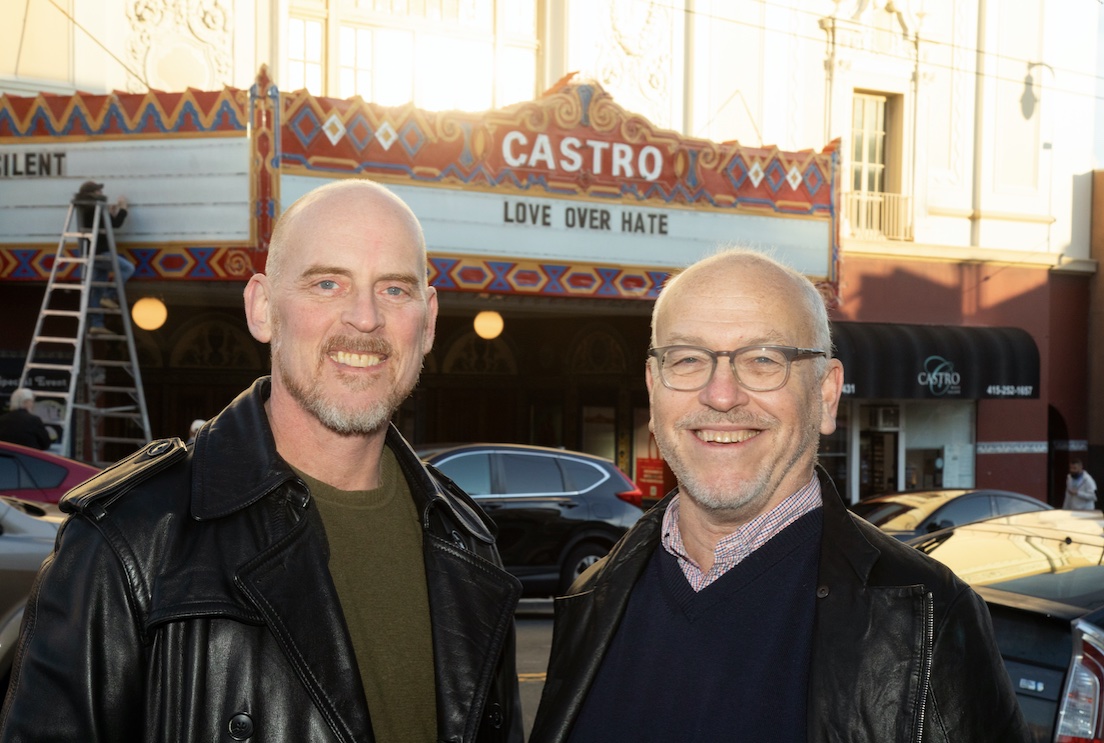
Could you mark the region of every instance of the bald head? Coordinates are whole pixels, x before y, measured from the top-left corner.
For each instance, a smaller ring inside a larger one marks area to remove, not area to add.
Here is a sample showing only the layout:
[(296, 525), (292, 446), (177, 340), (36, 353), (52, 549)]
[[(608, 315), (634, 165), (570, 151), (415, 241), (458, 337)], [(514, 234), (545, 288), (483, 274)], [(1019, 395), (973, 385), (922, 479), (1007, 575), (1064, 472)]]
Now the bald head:
[(737, 283), (755, 286), (767, 292), (775, 292), (797, 304), (811, 331), (811, 346), (825, 350), (826, 356), (816, 361), (817, 368), (822, 370), (831, 354), (831, 337), (826, 305), (815, 285), (803, 274), (762, 253), (742, 248), (730, 248), (703, 259), (671, 277), (665, 284), (653, 308), (651, 344), (658, 345), (657, 334), (668, 304), (679, 295), (700, 293), (724, 295), (727, 288)]
[(320, 223), (332, 223), (355, 214), (403, 224), (408, 228), (422, 252), (421, 275), (425, 275), (425, 241), (421, 225), (412, 210), (395, 194), (380, 184), (366, 179), (350, 179), (333, 182), (313, 190), (297, 200), (278, 218), (269, 244), (265, 273), (273, 283), (277, 283), (286, 260), (287, 253), (295, 248), (303, 231), (312, 229)]

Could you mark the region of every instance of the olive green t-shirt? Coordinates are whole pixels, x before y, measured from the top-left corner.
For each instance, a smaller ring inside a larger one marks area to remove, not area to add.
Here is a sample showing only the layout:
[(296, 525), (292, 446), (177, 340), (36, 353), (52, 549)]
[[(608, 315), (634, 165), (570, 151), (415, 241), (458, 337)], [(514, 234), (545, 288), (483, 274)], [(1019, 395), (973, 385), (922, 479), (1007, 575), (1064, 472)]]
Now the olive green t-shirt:
[(365, 491), (341, 491), (299, 472), (311, 490), (323, 521), (331, 552), (329, 565), (353, 643), (376, 740), (380, 743), (427, 743), (437, 739), (435, 684), (431, 630), (419, 516), (394, 454), (385, 447), (381, 465), (381, 488)]

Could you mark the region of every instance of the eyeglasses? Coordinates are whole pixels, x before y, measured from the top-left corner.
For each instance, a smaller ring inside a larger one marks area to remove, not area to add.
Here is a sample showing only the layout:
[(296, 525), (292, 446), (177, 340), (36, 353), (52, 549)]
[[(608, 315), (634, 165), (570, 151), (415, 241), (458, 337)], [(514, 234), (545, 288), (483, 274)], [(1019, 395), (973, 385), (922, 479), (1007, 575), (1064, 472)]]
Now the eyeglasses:
[(788, 380), (792, 361), (828, 355), (823, 350), (773, 345), (758, 345), (745, 347), (731, 351), (714, 351), (701, 347), (685, 345), (674, 345), (649, 349), (648, 355), (657, 359), (660, 379), (667, 388), (677, 391), (695, 391), (706, 387), (712, 379), (716, 369), (718, 357), (727, 356), (737, 383), (751, 391), (764, 392), (776, 390), (784, 386)]

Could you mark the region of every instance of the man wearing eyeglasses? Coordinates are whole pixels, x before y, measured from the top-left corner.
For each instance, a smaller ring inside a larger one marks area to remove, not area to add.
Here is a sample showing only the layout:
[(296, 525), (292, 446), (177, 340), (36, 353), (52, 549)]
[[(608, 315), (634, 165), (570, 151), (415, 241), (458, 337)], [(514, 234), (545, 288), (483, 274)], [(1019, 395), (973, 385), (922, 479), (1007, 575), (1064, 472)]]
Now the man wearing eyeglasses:
[(604, 559), (587, 571), (556, 604), (556, 622), (546, 684), (529, 742), (701, 741), (886, 743), (892, 741), (1026, 742), (1028, 734), (996, 645), (985, 603), (946, 568), (848, 513), (827, 473), (816, 465), (819, 435), (832, 433), (843, 380), (842, 364), (832, 357), (827, 308), (815, 287), (802, 275), (756, 252), (731, 250), (703, 259), (668, 282), (655, 305), (646, 377), (651, 403), (651, 430), (679, 486), (636, 524)]

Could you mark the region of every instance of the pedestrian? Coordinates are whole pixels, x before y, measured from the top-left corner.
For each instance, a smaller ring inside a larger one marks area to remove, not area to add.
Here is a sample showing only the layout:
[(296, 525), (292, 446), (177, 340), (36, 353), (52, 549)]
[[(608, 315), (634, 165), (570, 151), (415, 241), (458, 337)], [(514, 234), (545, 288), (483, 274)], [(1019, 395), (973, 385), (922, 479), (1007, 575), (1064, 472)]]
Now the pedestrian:
[(256, 340), (271, 344), (272, 377), (262, 377), (201, 429), (192, 448), (175, 439), (156, 442), (70, 493), (62, 505), (70, 513), (30, 595), (0, 729), (1, 741), (259, 741), (285, 743), (336, 741), (522, 741), (513, 619), (521, 584), (500, 566), (492, 523), (465, 493), (424, 466), (389, 419), (411, 393), (434, 338), (438, 297), (428, 282), (424, 236), (415, 215), (396, 195), (369, 180), (343, 180), (314, 190), (296, 201), (275, 224), (264, 274), (253, 275), (245, 289), (246, 322)]
[(207, 421), (203, 419), (194, 419), (190, 425), (187, 443), (189, 445), (193, 444), (200, 429)]
[(645, 370), (651, 408), (650, 426), (678, 487), (639, 520), (610, 552), (580, 577), (558, 604), (547, 677), (531, 737), (531, 743), (610, 741), (846, 741), (854, 743), (958, 741), (1015, 743), (1029, 737), (994, 639), (986, 606), (972, 590), (941, 565), (849, 513), (825, 470), (816, 464), (819, 435), (833, 433), (843, 378), (842, 365), (832, 357), (826, 305), (806, 277), (759, 253), (733, 249), (702, 260), (667, 282), (653, 309), (652, 344)]
[(13, 392), (9, 400), (9, 412), (0, 416), (0, 440), (42, 450), (48, 449), (52, 442), (49, 432), (41, 418), (33, 412), (35, 395), (32, 390), (20, 387)]
[[(89, 180), (81, 185), (73, 200), (77, 209), (78, 221), (81, 231), (90, 231), (93, 225), (96, 202), (104, 202), (101, 206), (105, 218), (110, 220), (112, 229), (120, 228), (128, 215), (126, 197), (120, 197), (112, 204), (106, 204), (107, 198), (103, 190), (104, 184)], [(93, 257), (94, 263), (93, 282), (108, 282), (111, 278), (110, 253), (105, 236), (102, 232), (96, 242), (96, 253)], [(120, 307), (118, 293), (115, 288), (93, 285), (89, 295), (89, 307), (117, 311)], [(117, 266), (120, 281), (124, 283), (132, 277), (136, 266), (126, 257), (117, 254)], [(104, 314), (98, 310), (89, 313), (89, 332), (96, 334), (110, 333), (105, 326)]]
[(1092, 510), (1096, 509), (1097, 489), (1095, 481), (1090, 474), (1084, 471), (1083, 462), (1078, 458), (1072, 458), (1069, 465), (1069, 472), (1066, 479), (1066, 488), (1063, 508), (1074, 510)]

